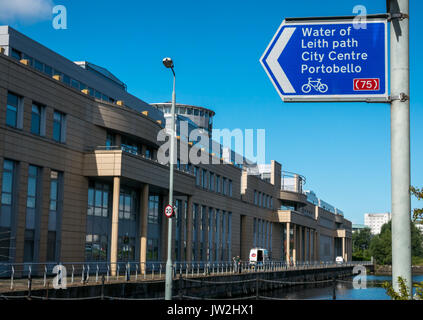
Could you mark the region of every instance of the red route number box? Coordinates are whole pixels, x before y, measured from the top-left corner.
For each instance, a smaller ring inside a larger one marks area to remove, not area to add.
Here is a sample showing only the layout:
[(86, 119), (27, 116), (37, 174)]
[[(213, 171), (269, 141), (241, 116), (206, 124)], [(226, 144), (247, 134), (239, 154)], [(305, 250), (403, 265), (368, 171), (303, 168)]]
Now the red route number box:
[(353, 85), (354, 91), (375, 91), (379, 90), (380, 86), (380, 79), (378, 78), (359, 78), (357, 79), (353, 79)]

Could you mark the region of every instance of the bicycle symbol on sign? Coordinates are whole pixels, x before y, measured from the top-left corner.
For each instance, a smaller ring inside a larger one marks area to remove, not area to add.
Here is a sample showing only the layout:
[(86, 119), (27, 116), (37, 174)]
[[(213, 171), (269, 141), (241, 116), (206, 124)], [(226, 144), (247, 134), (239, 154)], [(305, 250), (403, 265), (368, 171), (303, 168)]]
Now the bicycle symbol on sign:
[(308, 79), (308, 83), (304, 84), (301, 89), (303, 92), (304, 93), (308, 93), (310, 92), (312, 88), (317, 91), (321, 93), (325, 93), (328, 89), (328, 87), (327, 85), (322, 83), (320, 78), (319, 78), (316, 80), (310, 80), (313, 78), (309, 77)]

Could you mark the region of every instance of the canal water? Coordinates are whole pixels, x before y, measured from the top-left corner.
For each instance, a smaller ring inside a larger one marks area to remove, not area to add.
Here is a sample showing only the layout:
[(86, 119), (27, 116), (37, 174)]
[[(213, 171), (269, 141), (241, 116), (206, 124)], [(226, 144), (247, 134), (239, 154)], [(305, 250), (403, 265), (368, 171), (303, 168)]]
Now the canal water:
[[(336, 300), (388, 300), (391, 298), (386, 293), (385, 289), (381, 287), (381, 284), (386, 281), (392, 282), (391, 276), (377, 275), (368, 275), (366, 289), (354, 289), (351, 278), (336, 284)], [(324, 285), (313, 286), (309, 285), (292, 287), (274, 290), (270, 292), (262, 293), (270, 297), (281, 299), (293, 299), (316, 300), (333, 300), (333, 286), (330, 284)], [(415, 275), (413, 278), (413, 282), (423, 282), (423, 275)]]

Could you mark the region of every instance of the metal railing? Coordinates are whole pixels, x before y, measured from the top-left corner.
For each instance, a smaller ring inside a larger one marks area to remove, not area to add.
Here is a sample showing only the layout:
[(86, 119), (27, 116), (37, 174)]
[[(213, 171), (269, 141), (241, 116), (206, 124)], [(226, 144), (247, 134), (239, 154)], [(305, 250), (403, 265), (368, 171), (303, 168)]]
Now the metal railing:
[[(100, 262), (73, 262), (68, 263), (0, 263), (0, 291), (6, 291), (22, 289), (31, 283), (32, 287), (47, 288), (50, 280), (58, 275), (54, 270), (55, 265), (63, 265), (67, 273), (62, 275), (66, 280), (68, 285), (86, 285), (103, 281), (107, 283), (123, 281), (155, 281), (164, 279), (166, 262), (120, 262), (116, 263)], [(349, 267), (357, 265), (372, 265), (372, 261), (361, 261), (338, 263), (331, 261), (319, 261), (287, 263), (286, 261), (271, 261), (260, 264), (252, 264), (247, 261), (241, 261), (237, 263), (233, 261), (222, 261), (218, 262), (196, 261), (190, 262), (178, 261), (173, 263), (173, 278), (182, 276), (189, 278), (224, 275), (266, 272), (272, 272), (292, 270), (301, 270), (340, 267)]]

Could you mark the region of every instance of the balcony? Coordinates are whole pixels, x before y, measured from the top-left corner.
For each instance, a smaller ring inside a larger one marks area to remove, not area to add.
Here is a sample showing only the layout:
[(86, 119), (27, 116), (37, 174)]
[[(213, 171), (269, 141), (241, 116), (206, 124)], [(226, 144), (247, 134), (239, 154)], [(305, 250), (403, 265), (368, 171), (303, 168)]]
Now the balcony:
[(317, 221), (312, 217), (301, 212), (294, 210), (278, 210), (276, 213), (274, 222), (285, 223), (289, 222), (295, 224), (312, 228), (317, 228)]
[[(161, 164), (156, 160), (148, 158), (142, 155), (123, 150), (118, 146), (111, 146), (109, 147), (96, 147), (86, 151), (84, 157), (84, 167), (83, 172), (84, 176), (92, 177), (107, 176), (119, 176), (132, 180), (157, 186), (166, 189), (169, 187), (169, 165)], [(192, 173), (177, 169), (175, 164), (174, 177), (174, 187), (175, 191), (185, 194), (193, 194), (195, 186), (195, 177)]]

